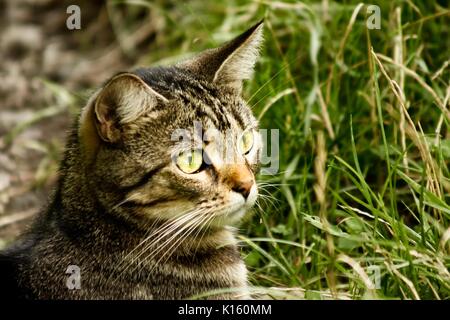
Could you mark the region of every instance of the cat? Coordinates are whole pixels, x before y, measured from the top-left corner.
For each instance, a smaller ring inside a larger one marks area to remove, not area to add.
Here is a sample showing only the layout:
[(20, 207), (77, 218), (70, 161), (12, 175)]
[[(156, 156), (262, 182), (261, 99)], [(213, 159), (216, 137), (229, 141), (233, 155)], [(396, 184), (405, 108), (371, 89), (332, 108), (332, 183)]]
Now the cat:
[[(240, 255), (235, 235), (237, 224), (256, 201), (258, 192), (255, 176), (259, 169), (262, 141), (258, 131), (258, 122), (241, 96), (242, 81), (251, 77), (263, 37), (263, 20), (234, 39), (217, 48), (207, 50), (174, 66), (143, 68), (115, 75), (88, 100), (69, 135), (56, 188), (47, 209), (37, 216), (29, 230), (10, 247), (0, 254), (1, 289), (3, 297), (29, 299), (182, 299), (202, 296), (217, 299), (251, 299), (245, 265)], [(199, 137), (214, 130), (221, 135), (228, 131), (224, 145), (230, 157), (224, 158), (219, 139)], [(189, 139), (174, 139), (174, 133), (183, 128)], [(195, 122), (201, 126), (200, 132), (193, 126)]]

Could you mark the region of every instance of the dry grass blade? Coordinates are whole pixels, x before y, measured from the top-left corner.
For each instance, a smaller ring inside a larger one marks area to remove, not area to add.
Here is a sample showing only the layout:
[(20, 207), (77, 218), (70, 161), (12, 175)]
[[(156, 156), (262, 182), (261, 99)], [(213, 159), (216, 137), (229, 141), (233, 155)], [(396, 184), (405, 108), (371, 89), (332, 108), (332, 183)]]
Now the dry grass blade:
[(375, 53), (372, 48), (371, 52), (372, 56), (375, 60), (379, 67), (382, 73), (388, 81), (392, 91), (398, 100), (405, 116), (409, 124), (410, 130), (406, 130), (410, 137), (413, 141), (420, 152), (422, 159), (426, 165), (427, 172), (428, 186), (432, 192), (436, 194), (439, 197), (441, 197), (440, 186), (440, 181), (437, 177), (442, 175), (436, 173), (439, 169), (435, 161), (432, 157), (424, 136), (419, 134), (418, 131), (407, 110), (403, 99), (404, 95), (399, 93), (399, 87), (397, 83), (388, 75), (383, 65)]
[(36, 214), (39, 210), (35, 208), (24, 211), (13, 213), (7, 215), (2, 217), (0, 217), (0, 228), (4, 227), (23, 220), (30, 218)]

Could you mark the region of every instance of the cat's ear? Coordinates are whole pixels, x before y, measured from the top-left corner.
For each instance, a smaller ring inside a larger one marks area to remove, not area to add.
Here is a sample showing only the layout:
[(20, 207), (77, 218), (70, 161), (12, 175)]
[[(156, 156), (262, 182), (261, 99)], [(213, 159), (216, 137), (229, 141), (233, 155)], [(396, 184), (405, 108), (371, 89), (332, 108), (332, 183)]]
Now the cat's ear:
[(116, 143), (120, 141), (122, 132), (123, 125), (134, 121), (141, 115), (149, 111), (160, 103), (164, 103), (168, 100), (149, 86), (138, 76), (131, 73), (123, 73), (114, 77), (100, 90), (93, 96), (83, 110), (81, 114), (79, 129), (79, 134), (83, 144), (89, 153), (96, 149), (100, 142)]
[(94, 104), (95, 124), (99, 135), (102, 140), (112, 143), (118, 142), (120, 138), (120, 129), (122, 124), (133, 122), (136, 119), (142, 114), (150, 110), (158, 104), (158, 100), (166, 101), (166, 99), (151, 88), (139, 77), (130, 73), (124, 73), (116, 76), (110, 80), (100, 92)]
[(250, 78), (253, 72), (254, 66), (259, 55), (259, 49), (263, 40), (263, 21), (261, 21), (237, 37), (218, 48), (206, 50), (193, 58), (181, 63), (179, 66), (202, 76), (208, 80), (218, 84), (225, 85), (240, 90), (242, 86), (242, 81)]

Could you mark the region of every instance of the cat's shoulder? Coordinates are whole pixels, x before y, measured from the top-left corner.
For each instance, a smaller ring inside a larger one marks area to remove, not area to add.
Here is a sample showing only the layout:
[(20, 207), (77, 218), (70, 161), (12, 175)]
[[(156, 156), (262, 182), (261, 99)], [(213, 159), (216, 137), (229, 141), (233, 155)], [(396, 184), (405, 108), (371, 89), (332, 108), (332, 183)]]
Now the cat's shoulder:
[(22, 281), (22, 270), (24, 266), (30, 258), (33, 244), (33, 239), (26, 239), (28, 240), (19, 241), (14, 245), (0, 252), (0, 300), (11, 300), (24, 298), (28, 295), (23, 289), (20, 284)]

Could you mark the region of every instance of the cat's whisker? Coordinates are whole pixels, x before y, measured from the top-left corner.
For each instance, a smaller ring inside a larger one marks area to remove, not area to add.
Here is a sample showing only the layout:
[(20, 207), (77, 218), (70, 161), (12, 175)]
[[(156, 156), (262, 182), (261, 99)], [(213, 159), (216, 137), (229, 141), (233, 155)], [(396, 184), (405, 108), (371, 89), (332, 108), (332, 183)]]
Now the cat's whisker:
[[(205, 222), (205, 225), (201, 234), (200, 238), (197, 242), (197, 244), (196, 248), (194, 252), (194, 255), (198, 250), (199, 248), (201, 243), (202, 243), (203, 238), (208, 230), (214, 219), (213, 218), (215, 217), (214, 214), (210, 214), (210, 215)], [(207, 212), (210, 213), (212, 212)]]
[(257, 183), (258, 187), (272, 187), (287, 186), (291, 186), (294, 184), (284, 183), (275, 183), (263, 182), (259, 182)]
[[(270, 190), (274, 188), (271, 186), (263, 186), (258, 188), (259, 194), (271, 194), (274, 192)], [(278, 190), (277, 188), (276, 190)]]
[(277, 207), (275, 206), (281, 202), (277, 199), (273, 199), (269, 197), (261, 196), (261, 194), (259, 199), (260, 201), (260, 205), (262, 205), (266, 208), (275, 207)]
[(148, 241), (154, 237), (158, 237), (155, 239), (153, 239), (151, 243), (143, 249), (141, 253), (134, 257), (131, 263), (133, 263), (150, 247), (156, 244), (161, 240), (172, 233), (173, 231), (178, 229), (183, 226), (184, 223), (189, 223), (189, 220), (193, 218), (197, 212), (198, 210), (191, 212), (184, 215), (173, 221), (163, 228), (160, 228), (153, 233), (152, 234), (147, 240)]
[[(205, 212), (199, 221), (190, 232), (191, 233), (187, 235), (189, 236), (192, 235), (193, 232), (196, 231), (192, 238), (192, 240), (189, 246), (188, 250), (190, 251), (190, 250), (192, 246), (196, 241), (198, 235), (201, 231), (203, 229), (202, 226), (205, 227), (206, 223), (210, 220), (214, 218), (214, 215), (211, 215), (205, 219), (204, 219), (208, 212)], [(174, 249), (175, 251), (179, 246), (181, 243)], [(197, 245), (199, 245), (201, 243), (197, 241)]]
[[(166, 229), (172, 226), (182, 220), (189, 219), (194, 212), (189, 213), (187, 210), (188, 213), (180, 215), (176, 219), (168, 220), (160, 227), (156, 231), (152, 232), (149, 236), (145, 238), (126, 255), (121, 261), (115, 269), (116, 270), (120, 269), (123, 265), (123, 264), (127, 262), (127, 258), (131, 256), (140, 247), (145, 244), (160, 233), (166, 231)], [(133, 261), (128, 265), (130, 265), (140, 257), (142, 253), (149, 249), (145, 246), (141, 251), (143, 252), (137, 254), (136, 256), (131, 259)], [(125, 273), (129, 269), (127, 267), (121, 271), (117, 278), (119, 278), (121, 274)], [(154, 243), (158, 242), (158, 238), (156, 241), (152, 241), (149, 246), (150, 246)], [(151, 232), (152, 230), (147, 231)], [(154, 222), (152, 225), (156, 223)]]
[(190, 212), (186, 213), (163, 228), (160, 228), (154, 232), (154, 235), (157, 236), (144, 250), (144, 251), (149, 249), (148, 248), (157, 243), (171, 234), (175, 231), (189, 224), (190, 220), (196, 217), (201, 211), (201, 209), (197, 209)]
[(168, 239), (161, 245), (155, 253), (157, 253), (163, 250), (166, 245), (174, 238), (175, 238), (181, 233), (185, 230), (198, 222), (202, 222), (201, 221), (203, 217), (202, 216), (203, 213), (202, 210), (199, 210), (194, 217), (187, 222), (181, 229), (176, 232)]
[[(146, 261), (152, 260), (156, 255), (165, 250), (162, 256), (158, 259), (156, 263), (154, 263), (152, 269), (151, 267), (150, 273), (159, 263), (162, 258), (167, 255), (171, 255), (170, 249), (177, 243), (180, 242), (180, 243), (184, 241), (186, 237), (185, 235), (189, 233), (189, 230), (193, 229), (197, 223), (201, 222), (202, 218), (201, 215), (198, 217), (193, 218), (195, 219), (190, 220), (168, 239), (161, 244), (157, 249), (152, 251), (147, 255), (137, 264), (133, 270), (134, 271), (142, 265)], [(166, 247), (172, 243), (172, 245), (168, 248)], [(177, 237), (178, 237), (174, 242), (173, 240)]]
[[(197, 238), (201, 233), (203, 236), (205, 229), (206, 231), (207, 224), (210, 219), (214, 218), (214, 215), (209, 215), (209, 217), (206, 215), (208, 215), (209, 211), (206, 211), (205, 214), (207, 217), (205, 221), (202, 222), (203, 226), (200, 226), (197, 231), (193, 236), (193, 240), (197, 239)], [(197, 241), (197, 247), (201, 241), (203, 237), (201, 236), (199, 241)], [(189, 250), (191, 249), (192, 245), (191, 243), (191, 247), (190, 245)], [(191, 242), (194, 243), (195, 241)]]
[(254, 208), (256, 211), (256, 212), (262, 215), (265, 215), (266, 212), (263, 209), (258, 201), (255, 203), (256, 207)]
[(275, 203), (280, 203), (281, 201), (273, 196), (266, 194), (259, 194), (259, 198), (263, 199), (264, 200), (271, 201), (269, 202), (273, 205)]
[(187, 211), (180, 214), (179, 215), (179, 216), (174, 219), (168, 219), (165, 223), (155, 230), (152, 231), (152, 233), (149, 238), (150, 239), (162, 233), (169, 232), (170, 232), (170, 229), (176, 228), (176, 223), (181, 223), (195, 215), (196, 210), (191, 212)]
[(167, 261), (167, 259), (171, 256), (173, 252), (177, 250), (180, 245), (184, 242), (187, 237), (201, 225), (203, 221), (203, 215), (200, 215), (197, 219), (197, 220), (192, 223), (190, 227), (188, 227), (184, 233), (180, 235), (180, 237), (175, 241), (174, 241), (172, 245), (166, 249), (165, 253), (156, 261), (155, 266), (159, 264), (162, 261)]
[[(178, 299), (197, 296), (207, 291), (232, 287), (248, 291), (247, 276), (230, 225), (242, 217), (243, 209), (235, 212), (235, 195), (240, 193), (252, 203), (258, 194), (251, 189), (262, 146), (257, 131), (258, 121), (238, 90), (244, 80), (251, 77), (263, 37), (263, 22), (261, 21), (234, 39), (219, 47), (189, 58), (170, 67), (165, 66), (142, 68), (116, 74), (102, 85), (89, 100), (81, 112), (68, 139), (56, 191), (49, 206), (17, 246), (7, 251), (6, 268), (14, 272), (14, 278), (7, 281), (6, 293), (15, 292), (28, 298), (82, 299)], [(60, 281), (64, 276), (60, 266), (74, 262), (83, 270), (82, 281), (84, 290), (67, 290)], [(249, 99), (253, 102), (277, 86), (272, 82), (288, 67), (287, 62)], [(203, 134), (211, 129), (232, 138), (223, 143), (214, 139), (208, 144)], [(246, 161), (226, 163), (222, 146), (230, 150), (232, 158)], [(199, 146), (174, 136), (187, 132), (191, 141), (202, 140)], [(207, 264), (210, 269), (206, 280), (201, 267)], [(215, 248), (227, 245), (227, 253)], [(195, 121), (203, 126), (199, 135)], [(230, 298), (230, 294), (223, 293), (220, 298)], [(5, 259), (2, 251), (0, 258), (2, 266)], [(230, 204), (218, 203), (229, 198)], [(74, 235), (78, 235), (76, 243), (72, 241)], [(204, 158), (207, 153), (210, 163)]]
[(122, 270), (116, 278), (117, 281), (123, 273), (124, 274), (128, 271), (129, 271), (132, 266), (138, 261), (138, 262), (135, 267), (131, 269), (132, 274), (133, 273), (144, 263), (146, 259), (141, 259), (139, 260), (140, 257), (147, 252), (149, 248), (151, 248), (154, 243), (151, 243), (151, 245), (147, 246), (141, 250), (139, 254), (132, 259), (130, 263)]
[[(186, 219), (186, 215), (183, 214), (173, 220), (168, 220), (161, 225), (158, 229), (154, 230), (152, 230), (152, 226), (158, 222), (156, 221), (154, 222), (147, 232), (147, 234), (151, 232), (151, 234), (145, 238), (126, 255), (122, 260), (123, 261), (125, 260), (142, 245), (144, 244), (158, 234), (168, 228), (173, 224), (182, 219)], [(162, 218), (156, 218), (156, 220), (160, 220)]]

